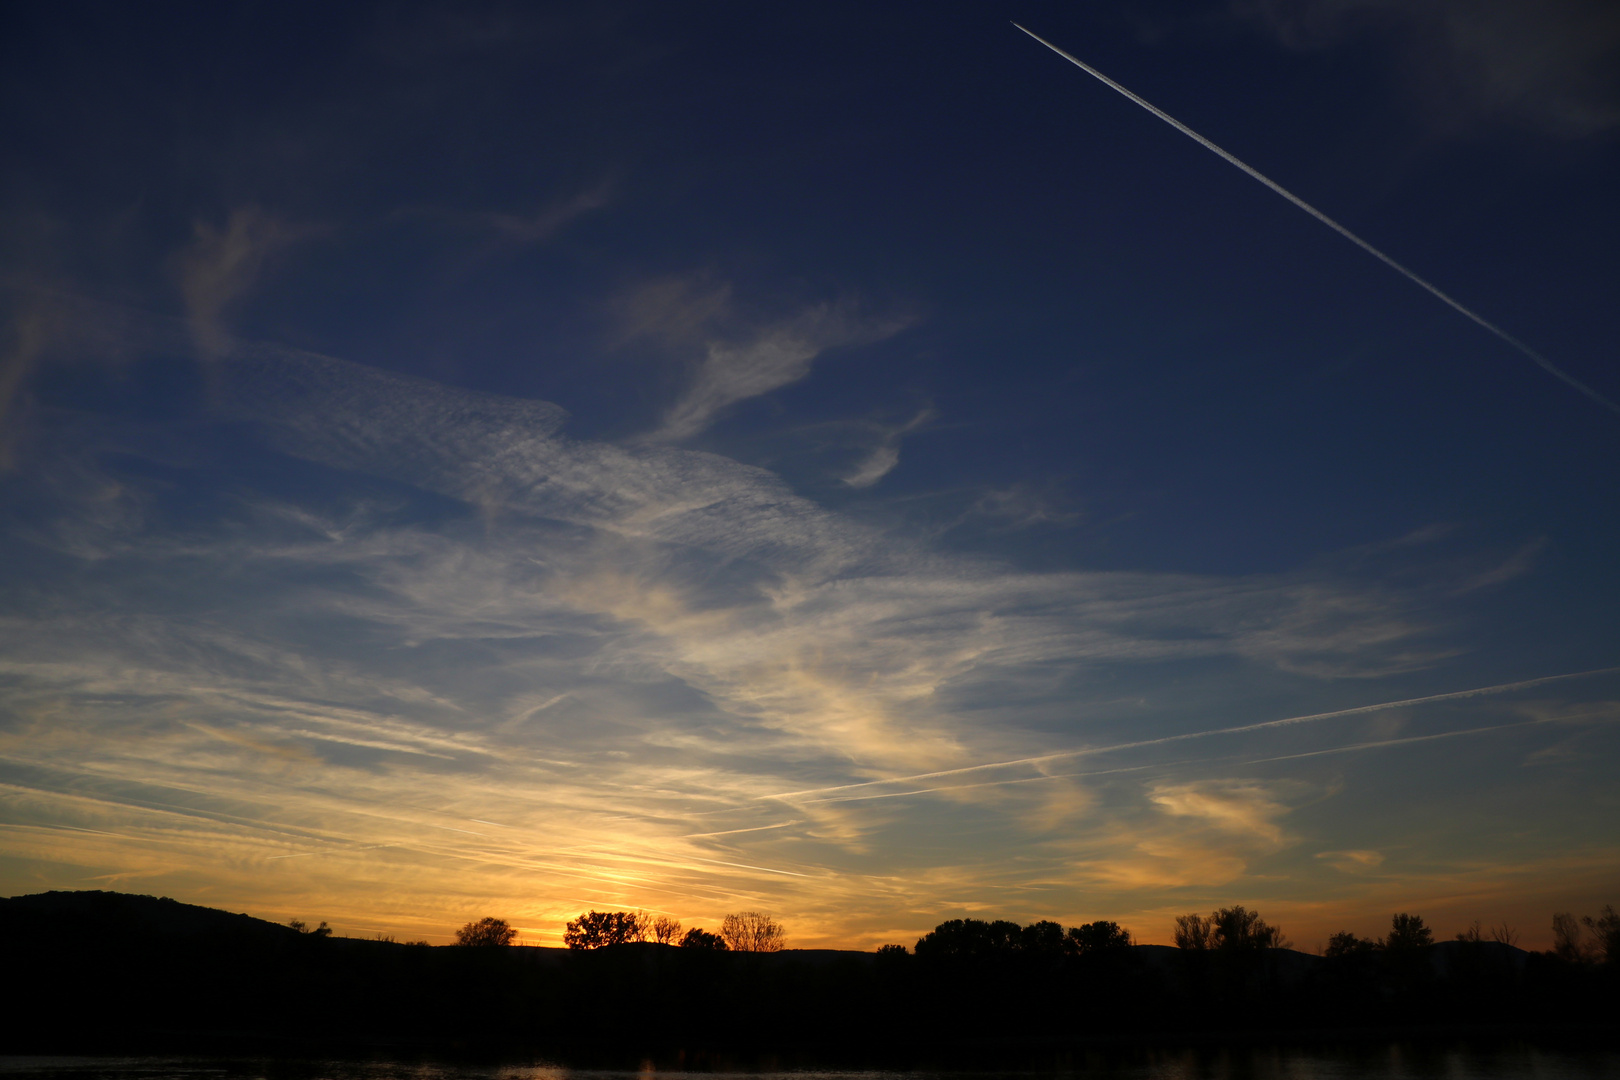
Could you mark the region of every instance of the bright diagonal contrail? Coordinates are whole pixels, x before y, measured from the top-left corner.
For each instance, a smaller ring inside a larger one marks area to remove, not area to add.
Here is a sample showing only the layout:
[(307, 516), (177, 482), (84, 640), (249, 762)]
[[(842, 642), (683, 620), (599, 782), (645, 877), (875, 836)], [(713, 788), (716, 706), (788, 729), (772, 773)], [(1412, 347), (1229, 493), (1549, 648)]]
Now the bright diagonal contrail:
[(1089, 65), (1018, 24), (1012, 23), (1015, 27), (1092, 76), (1266, 186), (1379, 260), (1523, 354), (1544, 370), (1610, 411), (1620, 416), (1620, 405), (1562, 370), (1531, 347), (1478, 314), (1243, 161)]

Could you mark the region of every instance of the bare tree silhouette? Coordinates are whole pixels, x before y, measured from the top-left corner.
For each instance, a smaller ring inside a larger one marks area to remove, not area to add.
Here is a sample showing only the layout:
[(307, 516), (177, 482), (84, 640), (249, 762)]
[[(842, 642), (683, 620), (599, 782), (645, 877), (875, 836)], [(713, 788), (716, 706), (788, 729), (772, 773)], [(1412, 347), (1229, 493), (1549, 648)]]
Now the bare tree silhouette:
[(1185, 950), (1204, 951), (1213, 947), (1215, 939), (1212, 920), (1195, 913), (1192, 913), (1176, 917), (1176, 926), (1174, 940), (1177, 947)]
[(648, 928), (653, 940), (661, 944), (673, 944), (680, 936), (682, 929), (682, 925), (680, 921), (669, 916), (661, 915), (652, 920)]
[(1582, 939), (1583, 935), (1581, 923), (1574, 915), (1566, 912), (1554, 914), (1552, 922), (1554, 942), (1553, 952), (1562, 959), (1572, 962), (1578, 962), (1588, 959), (1589, 955)]
[(1176, 917), (1175, 943), (1179, 948), (1197, 951), (1216, 949), (1231, 951), (1289, 947), (1290, 943), (1280, 929), (1265, 922), (1259, 914), (1241, 905), (1219, 909), (1206, 918), (1195, 913)]
[(1595, 918), (1588, 916), (1582, 919), (1583, 924), (1596, 934), (1595, 951), (1602, 954), (1603, 959), (1610, 964), (1620, 964), (1620, 915), (1612, 905), (1605, 905), (1601, 914)]
[(719, 934), (731, 950), (742, 952), (775, 952), (783, 949), (785, 934), (782, 925), (765, 914), (751, 911), (725, 915)]

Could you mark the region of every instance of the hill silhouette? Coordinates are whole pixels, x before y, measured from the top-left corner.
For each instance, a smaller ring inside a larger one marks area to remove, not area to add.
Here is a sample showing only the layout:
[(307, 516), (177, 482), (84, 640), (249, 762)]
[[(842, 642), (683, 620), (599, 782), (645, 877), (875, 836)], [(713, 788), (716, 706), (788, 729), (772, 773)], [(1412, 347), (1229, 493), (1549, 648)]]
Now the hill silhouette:
[(97, 890), (93, 891), (57, 891), (0, 899), (0, 928), (29, 923), (37, 927), (80, 928), (127, 937), (156, 936), (175, 938), (215, 937), (241, 939), (257, 936), (262, 940), (284, 941), (299, 935), (296, 929), (249, 916), (157, 897)]
[(160, 898), (105, 892), (55, 892), (0, 900), (0, 965), (10, 986), (26, 988), (0, 1028), (0, 1052), (333, 1052), (544, 1053), (565, 1058), (659, 1056), (693, 1063), (748, 1056), (806, 1060), (837, 1058), (897, 1063), (1055, 1051), (1141, 1039), (1217, 1039), (1481, 1032), (1503, 1035), (1558, 1031), (1616, 1038), (1620, 983), (1614, 964), (1575, 963), (1493, 942), (1446, 942), (1404, 952), (1326, 958), (1279, 947), (1222, 953), (1123, 943), (1089, 952), (1058, 949), (1033, 932), (1056, 924), (973, 924), (1021, 931), (1018, 941), (930, 935), (951, 946), (867, 953), (823, 949), (739, 954), (634, 942), (587, 951), (522, 947), (437, 946), (319, 936), (258, 919)]

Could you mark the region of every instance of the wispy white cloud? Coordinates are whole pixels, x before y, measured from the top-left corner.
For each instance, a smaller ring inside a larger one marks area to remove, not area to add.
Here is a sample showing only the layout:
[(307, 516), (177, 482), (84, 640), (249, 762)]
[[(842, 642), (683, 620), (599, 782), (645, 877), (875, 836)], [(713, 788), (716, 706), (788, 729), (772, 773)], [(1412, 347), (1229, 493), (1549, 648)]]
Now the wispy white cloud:
[(1036, 490), (1032, 485), (1020, 483), (1008, 487), (986, 491), (977, 498), (958, 524), (972, 517), (988, 521), (995, 528), (1009, 530), (1023, 529), (1041, 525), (1063, 525), (1075, 522), (1080, 516), (1070, 500), (1058, 494)]
[(1388, 37), (1403, 59), (1408, 86), (1427, 106), (1431, 116), (1450, 127), (1468, 127), (1485, 118), (1518, 120), (1563, 137), (1584, 137), (1608, 130), (1620, 122), (1620, 94), (1609, 74), (1620, 39), (1620, 11), (1603, 0), (1555, 0), (1531, 5), (1507, 0), (1445, 0), (1417, 5), (1393, 0), (1236, 0), (1232, 7), (1242, 17), (1257, 22), (1288, 48), (1322, 49), (1371, 32)]
[[(1370, 850), (1374, 843), (1315, 838), (1298, 820), (1299, 792), (1218, 755), (1186, 758), (1188, 725), (1142, 705), (1188, 701), (1154, 688), (1213, 664), (1295, 681), (1400, 669), (1427, 648), (1425, 627), (1397, 593), (1320, 572), (1230, 577), (1132, 572), (1032, 573), (904, 540), (797, 496), (778, 476), (722, 457), (661, 444), (620, 445), (571, 438), (556, 406), (471, 393), (308, 354), (235, 346), (212, 400), (325, 479), (308, 500), (241, 490), (201, 518), (175, 520), (132, 479), (113, 480), (85, 453), (34, 474), (53, 493), (50, 514), (7, 537), (80, 568), (24, 595), (0, 621), (0, 813), (8, 859), (46, 877), (115, 875), (173, 895), (245, 897), (286, 916), (344, 910), (356, 929), (438, 934), (494, 906), (527, 927), (560, 926), (581, 904), (659, 907), (700, 922), (748, 905), (788, 913), (797, 941), (860, 941), (899, 925), (923, 929), (950, 903), (981, 911), (1008, 895), (1057, 897), (1038, 910), (1063, 917), (1087, 889), (1120, 904), (1237, 879), (1296, 834), (1314, 850)], [(1055, 749), (1138, 743), (1140, 756), (1085, 770), (1056, 761)], [(1275, 754), (1320, 750), (1304, 722), (1250, 732)], [(88, 439), (140, 454), (149, 435), (102, 424)], [(103, 527), (97, 485), (119, 488), (131, 509)], [(868, 798), (853, 785), (903, 777), (908, 798)], [(492, 500), (501, 513), (483, 524), (472, 508)]]
[(568, 197), (552, 202), (535, 214), (527, 215), (491, 214), (487, 219), (492, 227), (502, 234), (519, 243), (535, 243), (550, 239), (561, 229), (580, 217), (609, 205), (612, 199), (614, 184), (610, 179), (605, 179)]
[(690, 438), (708, 427), (725, 409), (741, 401), (768, 393), (806, 378), (815, 359), (828, 350), (880, 341), (897, 333), (913, 321), (907, 316), (874, 317), (861, 314), (850, 304), (818, 304), (789, 319), (763, 327), (741, 340), (714, 340), (706, 344), (706, 355), (698, 366), (691, 384), (667, 412), (661, 426), (649, 437), (655, 441), (674, 442)]
[(481, 234), (502, 243), (498, 246), (539, 244), (551, 240), (571, 223), (612, 204), (617, 187), (615, 178), (608, 176), (563, 196), (549, 200), (530, 212), (468, 211), (438, 206), (418, 206), (399, 212), (402, 217), (434, 223), (476, 235)]
[(1200, 819), (1217, 830), (1255, 839), (1268, 845), (1281, 845), (1285, 839), (1278, 820), (1287, 814), (1287, 807), (1265, 786), (1257, 783), (1217, 780), (1186, 783), (1157, 783), (1150, 788), (1149, 800), (1173, 816)]
[(880, 439), (871, 450), (855, 467), (851, 473), (842, 478), (844, 483), (854, 488), (864, 488), (874, 485), (898, 465), (900, 458), (900, 443), (903, 437), (915, 431), (935, 418), (936, 413), (931, 408), (921, 410), (909, 421), (901, 425), (880, 427)]
[(0, 472), (10, 467), (11, 425), (15, 423), (11, 409), (24, 381), (37, 362), (48, 336), (48, 322), (43, 312), (33, 305), (26, 305), (8, 321), (9, 338), (0, 348)]
[(307, 226), (295, 225), (254, 205), (233, 209), (222, 228), (201, 220), (194, 224), (194, 240), (179, 256), (177, 264), (181, 289), (199, 352), (207, 357), (218, 357), (229, 349), (229, 336), (221, 319), (227, 307), (248, 293), (260, 278), (268, 258), (315, 231)]
[(1549, 541), (1544, 537), (1540, 537), (1526, 544), (1511, 556), (1494, 567), (1475, 576), (1458, 587), (1458, 592), (1463, 593), (1496, 586), (1523, 576), (1531, 572), (1537, 559), (1547, 547)]
[(1364, 873), (1376, 870), (1385, 860), (1384, 855), (1378, 851), (1368, 850), (1319, 851), (1314, 857), (1345, 873)]

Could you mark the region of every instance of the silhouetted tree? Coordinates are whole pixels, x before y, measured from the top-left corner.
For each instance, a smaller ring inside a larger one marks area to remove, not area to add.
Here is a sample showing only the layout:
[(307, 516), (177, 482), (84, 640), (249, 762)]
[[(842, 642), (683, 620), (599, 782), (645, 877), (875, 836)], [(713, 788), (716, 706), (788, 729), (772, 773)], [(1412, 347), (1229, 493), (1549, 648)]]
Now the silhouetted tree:
[(660, 915), (651, 921), (649, 928), (653, 940), (661, 944), (672, 944), (680, 937), (682, 926), (680, 921), (671, 917)]
[(1280, 929), (1266, 923), (1257, 912), (1251, 911), (1241, 905), (1216, 910), (1210, 917), (1215, 947), (1227, 951), (1253, 950), (1271, 948), (1286, 948), (1289, 944)]
[(1377, 952), (1380, 947), (1378, 941), (1359, 937), (1350, 931), (1332, 934), (1324, 951), (1324, 957), (1335, 958), (1366, 956)]
[(1519, 933), (1505, 922), (1494, 927), (1491, 932), (1492, 940), (1505, 945), (1516, 946), (1519, 938)]
[(776, 952), (783, 948), (785, 937), (784, 927), (766, 914), (751, 911), (725, 915), (720, 932), (730, 950), (742, 952)]
[(1397, 953), (1414, 950), (1433, 944), (1433, 935), (1420, 916), (1404, 913), (1397, 913), (1392, 916), (1391, 931), (1381, 944), (1387, 952)]
[(1067, 929), (1066, 945), (1070, 951), (1083, 956), (1097, 956), (1115, 953), (1131, 947), (1132, 943), (1131, 935), (1115, 921), (1098, 921)]
[(1048, 920), (1041, 920), (1023, 927), (1017, 935), (1016, 946), (1020, 950), (1033, 953), (1056, 954), (1062, 952), (1065, 946), (1065, 932), (1061, 924)]
[(1191, 913), (1176, 917), (1176, 929), (1174, 935), (1174, 941), (1177, 947), (1185, 950), (1204, 951), (1214, 947), (1214, 927), (1211, 920), (1195, 913)]
[(1605, 905), (1601, 914), (1595, 919), (1589, 915), (1583, 919), (1584, 925), (1596, 935), (1596, 952), (1600, 953), (1604, 961), (1612, 965), (1620, 965), (1620, 913), (1617, 913), (1612, 905)]
[(1014, 922), (1003, 920), (991, 922), (975, 919), (957, 919), (943, 922), (916, 943), (915, 952), (918, 957), (977, 956), (1013, 951), (1020, 939), (1023, 928)]
[[(977, 920), (945, 922), (923, 941), (946, 959), (909, 955), (898, 946), (823, 963), (771, 963), (794, 955), (727, 957), (700, 949), (678, 954), (644, 945), (550, 964), (532, 950), (509, 948), (414, 948), (374, 941), (321, 942), (245, 916), (117, 893), (55, 894), (0, 899), (0, 969), (27, 991), (6, 1007), (4, 1035), (43, 1033), (66, 1051), (94, 1048), (107, 1031), (160, 1039), (178, 1017), (201, 1038), (269, 1040), (289, 1031), (364, 1047), (416, 1042), (476, 1052), (650, 1054), (768, 1054), (824, 1045), (832, 1053), (922, 1056), (995, 1045), (995, 1052), (1081, 1055), (1098, 1041), (1242, 1035), (1274, 1031), (1385, 1030), (1413, 1033), (1465, 1025), (1483, 1030), (1529, 1025), (1602, 1035), (1620, 1014), (1620, 975), (1605, 936), (1620, 928), (1619, 903), (1578, 918), (1580, 965), (1492, 945), (1484, 925), (1463, 930), (1465, 941), (1386, 952), (1354, 934), (1335, 934), (1325, 959), (1312, 963), (1272, 950), (1220, 951), (1220, 912), (1199, 915), (1208, 951), (1128, 949), (1124, 930), (1100, 920), (1064, 933), (1065, 952), (1044, 952), (1051, 929)], [(1385, 925), (1395, 939), (1424, 938), (1410, 916)], [(695, 927), (679, 940), (724, 949), (721, 938)], [(1088, 959), (1111, 941), (1119, 951)]]
[(569, 949), (594, 949), (616, 944), (645, 940), (647, 927), (644, 918), (640, 913), (624, 912), (598, 912), (593, 910), (566, 924), (564, 939)]
[(695, 927), (686, 932), (679, 942), (680, 947), (718, 951), (726, 951), (728, 947), (726, 941), (718, 935)]
[(1481, 922), (1476, 919), (1472, 924), (1456, 934), (1455, 939), (1458, 943), (1478, 944), (1485, 940)]
[(304, 921), (297, 919), (289, 920), (289, 926), (301, 934), (307, 934), (315, 938), (328, 938), (332, 936), (333, 930), (325, 921), (321, 921), (312, 931)]
[(877, 949), (875, 966), (881, 977), (886, 980), (893, 980), (911, 969), (913, 958), (905, 946), (898, 944), (884, 944)]
[(464, 946), (491, 947), (509, 946), (518, 934), (505, 920), (493, 917), (485, 917), (475, 922), (469, 922), (456, 932), (456, 944)]
[(1578, 962), (1587, 959), (1587, 950), (1583, 947), (1581, 922), (1571, 913), (1558, 913), (1553, 916), (1552, 926), (1554, 941), (1553, 952), (1560, 958), (1570, 962)]

